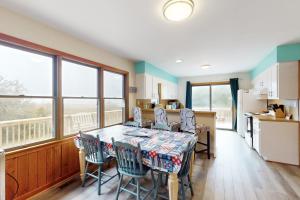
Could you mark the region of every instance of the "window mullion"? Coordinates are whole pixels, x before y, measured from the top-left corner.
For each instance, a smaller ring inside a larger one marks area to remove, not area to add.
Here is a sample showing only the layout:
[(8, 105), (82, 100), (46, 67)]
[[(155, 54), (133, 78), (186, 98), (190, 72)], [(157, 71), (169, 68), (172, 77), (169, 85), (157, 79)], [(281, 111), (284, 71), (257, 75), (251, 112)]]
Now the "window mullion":
[(100, 105), (98, 110), (100, 110), (100, 116), (99, 114), (100, 122), (100, 128), (103, 128), (105, 125), (105, 115), (104, 98), (104, 78), (103, 74), (104, 72), (103, 68), (100, 68), (98, 71), (98, 87), (99, 101)]
[(56, 138), (59, 139), (63, 138), (63, 123), (64, 116), (63, 111), (63, 107), (62, 88), (62, 75), (61, 64), (62, 60), (61, 56), (57, 56), (56, 58), (55, 67), (56, 74), (55, 75), (55, 81), (56, 99), (56, 113), (55, 117), (56, 123)]
[(209, 97), (210, 99), (209, 98), (210, 106), (210, 111), (212, 111), (212, 85), (209, 85), (209, 95), (210, 93)]

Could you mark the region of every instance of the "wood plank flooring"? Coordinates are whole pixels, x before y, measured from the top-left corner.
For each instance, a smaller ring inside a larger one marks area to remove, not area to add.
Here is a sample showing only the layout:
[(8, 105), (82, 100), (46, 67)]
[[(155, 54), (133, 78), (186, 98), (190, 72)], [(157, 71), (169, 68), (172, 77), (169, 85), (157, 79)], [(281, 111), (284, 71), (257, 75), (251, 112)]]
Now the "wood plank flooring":
[[(240, 136), (233, 132), (227, 131), (217, 131), (217, 159), (208, 160), (205, 155), (197, 155), (194, 166), (193, 176), (192, 178), (195, 194), (192, 199), (188, 191), (187, 194), (187, 199), (204, 200), (262, 200), (289, 200), (300, 199), (300, 168), (296, 166), (286, 165), (277, 163), (267, 162), (261, 159), (255, 151), (251, 150)], [(103, 199), (107, 200), (114, 199), (118, 180), (116, 177), (113, 181), (105, 185), (101, 196), (97, 195), (96, 183), (84, 188), (80, 187), (80, 180), (75, 180), (64, 186), (51, 191), (46, 194), (40, 195), (31, 199), (38, 200), (71, 200)], [(118, 199), (134, 199), (134, 197), (130, 196), (123, 192)], [(150, 182), (148, 179), (145, 184), (149, 186)]]

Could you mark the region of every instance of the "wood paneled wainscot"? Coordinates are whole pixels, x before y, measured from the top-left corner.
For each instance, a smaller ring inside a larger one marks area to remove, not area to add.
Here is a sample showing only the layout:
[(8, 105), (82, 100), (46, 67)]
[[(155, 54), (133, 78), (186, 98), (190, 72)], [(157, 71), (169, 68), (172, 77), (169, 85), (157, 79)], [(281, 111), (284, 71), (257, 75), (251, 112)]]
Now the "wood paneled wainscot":
[[(196, 121), (197, 125), (204, 124), (210, 127), (210, 136), (211, 146), (210, 151), (213, 156), (216, 157), (216, 142), (215, 144), (216, 138), (216, 112), (202, 111), (195, 111)], [(180, 122), (180, 109), (171, 110), (167, 109), (166, 110), (168, 117), (169, 122), (173, 121), (178, 122)], [(147, 119), (154, 120), (154, 110), (152, 109), (142, 109), (142, 115), (144, 119)], [(200, 135), (200, 139), (202, 142), (206, 142), (206, 134), (202, 134), (204, 135)]]
[[(18, 181), (19, 185), (18, 193), (16, 194), (15, 199), (25, 199), (63, 180), (74, 175), (79, 172), (78, 150), (75, 146), (72, 138), (62, 140), (49, 143), (12, 152), (8, 152), (6, 156), (6, 172), (12, 176)], [(11, 200), (14, 194), (17, 189), (17, 185), (11, 176), (6, 175), (6, 199)]]

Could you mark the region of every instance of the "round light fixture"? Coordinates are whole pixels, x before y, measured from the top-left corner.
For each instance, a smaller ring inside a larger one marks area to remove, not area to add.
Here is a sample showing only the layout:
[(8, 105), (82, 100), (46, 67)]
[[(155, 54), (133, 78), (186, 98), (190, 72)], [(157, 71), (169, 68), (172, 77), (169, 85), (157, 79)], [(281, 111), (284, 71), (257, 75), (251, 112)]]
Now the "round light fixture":
[(171, 21), (181, 21), (187, 18), (192, 14), (194, 6), (194, 2), (191, 0), (170, 0), (164, 5), (163, 9), (163, 13), (166, 18)]
[(175, 63), (182, 63), (184, 61), (180, 59), (179, 59), (175, 61), (177, 62)]
[(207, 64), (206, 65), (202, 65), (201, 68), (205, 70), (211, 69), (213, 67), (211, 65)]

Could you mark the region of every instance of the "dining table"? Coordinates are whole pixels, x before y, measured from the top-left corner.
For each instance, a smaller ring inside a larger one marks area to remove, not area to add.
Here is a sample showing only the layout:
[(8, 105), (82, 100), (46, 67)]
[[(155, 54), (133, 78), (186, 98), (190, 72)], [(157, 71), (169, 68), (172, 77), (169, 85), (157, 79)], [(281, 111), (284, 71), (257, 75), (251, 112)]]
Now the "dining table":
[[(143, 164), (155, 170), (158, 170), (169, 174), (168, 184), (169, 194), (169, 199), (173, 200), (177, 200), (179, 187), (177, 175), (181, 168), (184, 153), (189, 143), (196, 143), (198, 138), (195, 134), (180, 132), (176, 132), (150, 129), (135, 127), (120, 125), (112, 126), (85, 132), (85, 134), (89, 134), (95, 136), (99, 136), (100, 141), (103, 142), (103, 151), (114, 157), (115, 155), (112, 145), (112, 137), (116, 141), (127, 143), (137, 146), (138, 142), (140, 144), (142, 155)], [(79, 149), (80, 171), (81, 178), (83, 178), (85, 163), (85, 154), (83, 149), (80, 144), (80, 138), (79, 135), (77, 145)], [(194, 163), (194, 152), (190, 162)], [(189, 172), (192, 177), (192, 168), (193, 164), (191, 164), (190, 172)]]

